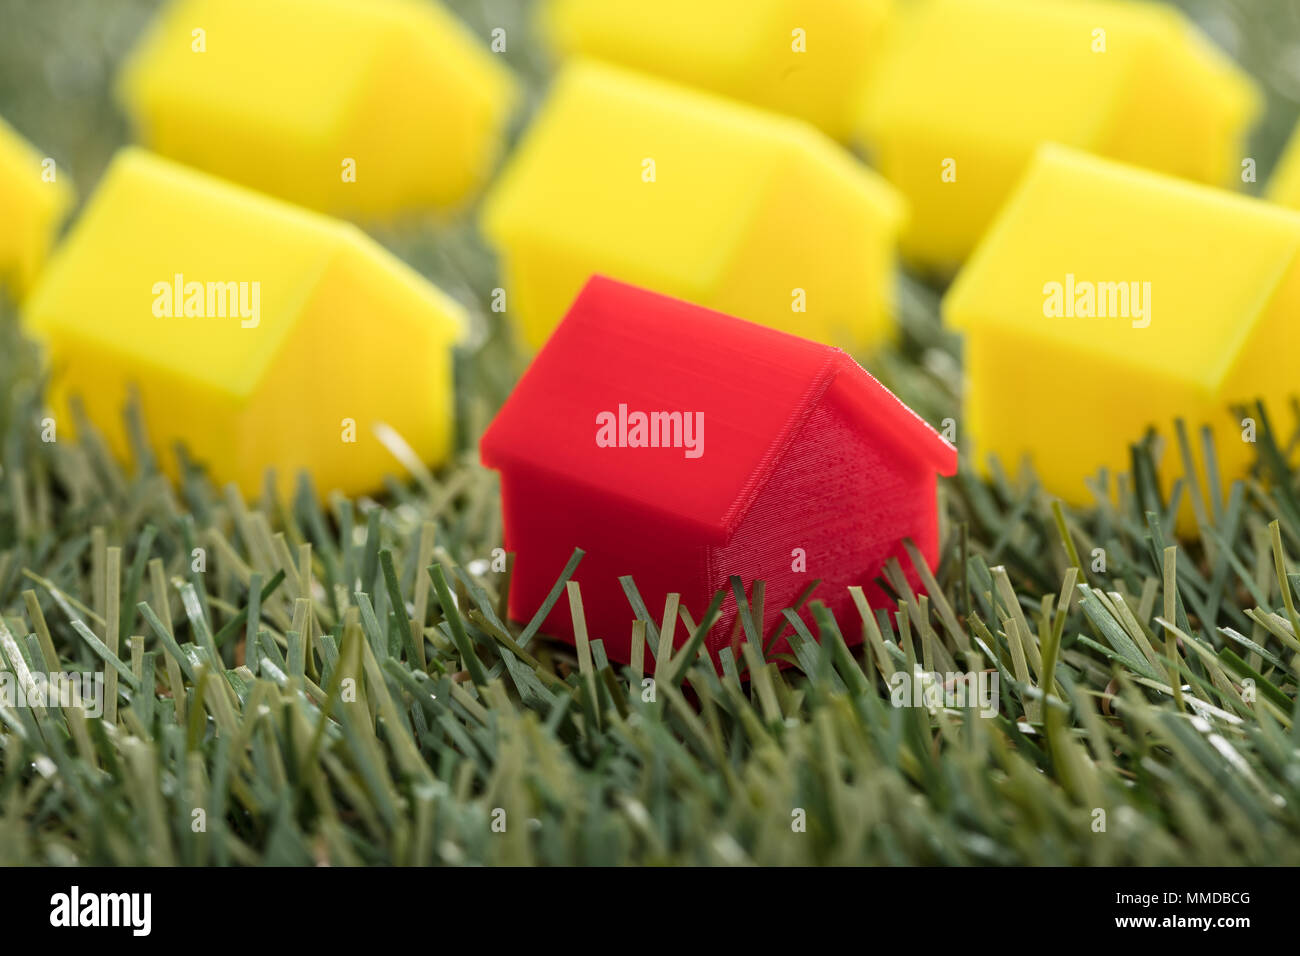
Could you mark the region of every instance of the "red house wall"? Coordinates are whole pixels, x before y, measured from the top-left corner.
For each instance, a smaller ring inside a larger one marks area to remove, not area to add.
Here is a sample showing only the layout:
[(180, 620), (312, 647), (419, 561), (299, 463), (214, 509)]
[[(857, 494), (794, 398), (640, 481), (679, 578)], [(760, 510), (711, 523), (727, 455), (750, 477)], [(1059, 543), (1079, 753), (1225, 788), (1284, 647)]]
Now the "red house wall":
[[(593, 490), (577, 489), (567, 481), (512, 465), (501, 474), (506, 550), (517, 553), (510, 596), (511, 618), (527, 622), (544, 601), (577, 546), (586, 552), (572, 579), (580, 583), (589, 638), (602, 640), (611, 659), (625, 664), (630, 658), (631, 631), (635, 615), (617, 578), (631, 574), (654, 622), (660, 622), (667, 593), (677, 591), (693, 614), (702, 614), (713, 594), (707, 590), (707, 548), (691, 530), (647, 517)], [(573, 641), (572, 619), (567, 595), (563, 593), (543, 626), (543, 633)], [(645, 667), (652, 669), (654, 646), (650, 638)], [(680, 625), (676, 637), (683, 639)]]
[[(833, 388), (817, 407), (778, 465), (775, 474), (728, 544), (710, 553), (711, 578), (725, 587), (730, 574), (741, 574), (750, 597), (754, 578), (765, 580), (763, 633), (766, 638), (783, 619), (780, 611), (792, 605), (812, 579), (823, 579), (809, 600), (820, 600), (831, 609), (848, 644), (862, 641), (860, 616), (847, 591), (848, 585), (861, 585), (872, 608), (894, 608), (875, 581), (889, 557), (897, 557), (914, 589), (921, 586), (901, 541), (910, 536), (932, 564), (938, 555), (935, 471), (864, 433), (861, 425), (841, 405)], [(727, 644), (736, 612), (735, 600), (729, 597), (724, 606), (724, 619), (709, 637), (713, 650)], [(806, 571), (793, 571), (795, 548), (805, 551)], [(815, 636), (818, 630), (807, 609), (801, 615)], [(784, 637), (773, 651), (790, 651)]]
[[(582, 489), (542, 471), (515, 465), (503, 469), (502, 492), (507, 549), (517, 554), (510, 599), (511, 617), (526, 622), (542, 603), (576, 546), (587, 552), (574, 576), (581, 585), (589, 637), (602, 640), (612, 661), (628, 662), (634, 614), (617, 577), (631, 574), (654, 622), (660, 622), (667, 593), (677, 590), (693, 618), (699, 620), (717, 589), (726, 590), (721, 617), (706, 641), (713, 653), (729, 643), (738, 612), (728, 576), (739, 573), (749, 594), (757, 577), (767, 582), (762, 633), (767, 636), (812, 579), (823, 579), (812, 597), (830, 606), (849, 645), (861, 641), (861, 621), (846, 589), (849, 584), (861, 584), (873, 608), (893, 606), (874, 582), (888, 557), (898, 557), (914, 588), (920, 585), (900, 540), (909, 535), (933, 564), (937, 552), (936, 477), (932, 468), (864, 433), (858, 413), (845, 410), (832, 387), (795, 438), (754, 505), (726, 545), (707, 545), (697, 531), (639, 512), (595, 489)], [(542, 632), (572, 641), (573, 631), (567, 595), (562, 594)], [(806, 571), (792, 570), (794, 548), (806, 553)], [(652, 670), (653, 643), (645, 656), (646, 670)], [(688, 637), (679, 622), (676, 635), (678, 645)], [(810, 612), (801, 615), (816, 635)], [(774, 650), (789, 652), (784, 637)]]

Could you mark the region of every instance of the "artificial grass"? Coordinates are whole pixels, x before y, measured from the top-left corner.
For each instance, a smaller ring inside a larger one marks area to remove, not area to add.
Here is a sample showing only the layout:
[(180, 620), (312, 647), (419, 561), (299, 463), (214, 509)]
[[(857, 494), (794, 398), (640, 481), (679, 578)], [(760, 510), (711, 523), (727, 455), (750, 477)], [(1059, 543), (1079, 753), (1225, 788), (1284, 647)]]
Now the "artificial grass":
[[(980, 481), (967, 468), (941, 488), (944, 556), (928, 598), (910, 594), (896, 568), (888, 575), (899, 601), (838, 622), (812, 604), (816, 630), (794, 626), (790, 665), (749, 668), (770, 636), (743, 632), (721, 675), (681, 650), (645, 700), (640, 672), (607, 664), (599, 634), (570, 650), (505, 617), (496, 480), (476, 465), (472, 444), (523, 366), (501, 320), (483, 307), (496, 280), (491, 258), (464, 224), (395, 230), (380, 237), (479, 311), (478, 337), (459, 359), (461, 458), (434, 475), (417, 466), (370, 499), (240, 499), (188, 464), (175, 488), (160, 475), (137, 422), (138, 466), (127, 474), (84, 426), (79, 440), (42, 441), (39, 365), (8, 311), (0, 317), (0, 655), (8, 671), (103, 670), (116, 685), (114, 719), (80, 720), (75, 710), (0, 707), (0, 863), (166, 864), (455, 863), (808, 863), (1263, 864), (1300, 863), (1300, 729), (1297, 725), (1300, 475), (1294, 466), (1300, 408), (1257, 410), (1259, 463), (1250, 480), (1225, 488), (1211, 462), (1175, 495), (1195, 501), (1201, 532), (1173, 550), (1173, 510), (1154, 486), (1151, 442), (1134, 447), (1132, 474), (1113, 477), (1093, 508), (1059, 508), (1024, 471)], [(939, 327), (934, 289), (905, 280), (902, 341), (872, 362), (872, 370), (932, 423), (958, 416), (959, 342)], [(999, 715), (892, 705), (887, 674), (913, 669), (997, 671), (1002, 689)], [(87, 185), (121, 131), (94, 118), (78, 181)], [(641, 612), (646, 665), (659, 654), (660, 609), (644, 610), (630, 581), (628, 619)], [(29, 4), (33, 29), (68, 34), (67, 10)], [(1193, 422), (1166, 455), (1201, 455), (1202, 437)], [(709, 610), (689, 607), (677, 633), (696, 631)], [(862, 632), (866, 643), (849, 651), (841, 637)], [(581, 600), (561, 578), (556, 600)], [(1252, 48), (1273, 42), (1264, 30), (1246, 37)]]
[[(382, 500), (332, 498), (323, 509), (305, 483), (296, 499), (247, 501), (211, 485), (193, 465), (174, 490), (142, 445), (138, 474), (125, 474), (83, 423), (81, 440), (43, 441), (33, 362), (8, 321), (4, 462), (0, 518), (0, 651), (10, 671), (105, 671), (116, 684), (116, 719), (86, 720), (72, 710), (0, 707), (0, 863), (183, 864), (226, 863), (967, 863), (1212, 864), (1300, 862), (1296, 617), (1300, 479), (1261, 409), (1258, 475), (1223, 489), (1209, 466), (1194, 494), (1203, 523), (1198, 542), (1174, 547), (1172, 512), (1153, 484), (1150, 442), (1134, 447), (1135, 476), (1117, 476), (1118, 502), (1072, 513), (1042, 494), (1028, 476), (982, 482), (964, 471), (941, 491), (945, 555), (929, 597), (912, 595), (897, 567), (887, 573), (899, 602), (836, 622), (811, 598), (818, 634), (791, 617), (793, 666), (752, 668), (768, 638), (747, 627), (719, 677), (687, 644), (661, 672), (649, 701), (638, 670), (609, 665), (597, 633), (571, 652), (506, 619), (495, 480), (470, 459), (389, 487)], [(1002, 688), (1000, 713), (891, 706), (888, 674), (997, 669)], [(655, 659), (662, 619), (642, 609), (645, 662)], [(683, 613), (679, 630), (700, 635), (716, 605)], [(580, 589), (559, 580), (556, 600), (580, 600)], [(850, 652), (842, 636), (861, 631), (868, 641)], [(629, 581), (629, 626), (641, 599)], [(1105, 549), (1106, 572), (1095, 572), (1095, 548)]]

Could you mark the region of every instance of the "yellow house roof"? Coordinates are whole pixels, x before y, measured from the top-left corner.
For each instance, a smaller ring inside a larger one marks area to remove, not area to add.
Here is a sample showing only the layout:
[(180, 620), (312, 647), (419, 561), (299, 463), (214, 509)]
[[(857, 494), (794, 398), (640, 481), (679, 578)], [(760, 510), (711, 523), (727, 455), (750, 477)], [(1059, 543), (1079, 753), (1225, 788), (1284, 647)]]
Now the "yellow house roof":
[[(387, 215), (413, 207), (456, 203), (487, 174), (496, 157), (503, 125), (516, 96), (512, 77), (496, 57), (440, 4), (421, 0), (176, 0), (163, 10), (139, 44), (120, 77), (119, 93), (142, 138), (154, 151), (316, 209), (365, 216)], [(344, 180), (343, 160), (355, 160), (355, 181)]]
[(900, 21), (860, 107), (861, 134), (881, 172), (905, 193), (913, 205), (913, 225), (904, 239), (904, 253), (925, 264), (942, 268), (958, 265), (970, 251), (1040, 143), (1053, 141), (1200, 181), (1224, 184), (1239, 171), (1241, 136), (1258, 111), (1260, 97), (1250, 78), (1205, 40), (1179, 11), (1161, 4), (1107, 0), (919, 0)]
[[(485, 202), (481, 225), (492, 242), (505, 250), (508, 273), (526, 259), (533, 264), (527, 279), (509, 283), (521, 300), (532, 298), (531, 343), (538, 347), (588, 276), (597, 272), (770, 325), (779, 315), (791, 316), (791, 288), (808, 285), (809, 313), (839, 297), (841, 316), (870, 307), (847, 305), (849, 285), (860, 298), (883, 298), (892, 281), (883, 263), (892, 264), (894, 238), (906, 212), (903, 202), (891, 187), (809, 123), (595, 61), (574, 61), (562, 69), (538, 115)], [(799, 262), (819, 243), (835, 252), (816, 251), (817, 264)], [(535, 302), (545, 296), (552, 303), (543, 317)], [(754, 291), (765, 280), (773, 287)]]
[(1268, 188), (1268, 196), (1273, 201), (1292, 208), (1300, 209), (1300, 128), (1299, 126), (1289, 141), (1269, 181)]
[[(55, 256), (24, 309), (29, 327), (41, 337), (90, 344), (137, 367), (161, 369), (225, 394), (248, 396), (269, 372), (284, 342), (301, 323), (312, 321), (308, 305), (321, 283), (340, 269), (347, 271), (360, 299), (402, 305), (354, 316), (358, 337), (397, 336), (394, 325), (409, 323), (433, 330), (448, 345), (457, 338), (465, 320), (459, 306), (352, 226), (183, 167), (136, 148), (127, 148), (114, 159), (79, 221)], [(203, 286), (192, 315), (184, 315), (193, 283)], [(257, 316), (247, 318), (233, 306), (240, 293), (251, 310), (256, 302)], [(180, 287), (181, 300), (165, 290)]]
[(543, 31), (561, 52), (605, 59), (804, 118), (840, 140), (851, 134), (853, 103), (874, 66), (896, 0), (708, 0), (657, 0), (647, 3), (612, 0), (548, 0), (541, 6)]
[[(1264, 202), (1127, 166), (1059, 146), (1043, 146), (1018, 187), (948, 292), (943, 304), (946, 321), (967, 332), (993, 327), (1018, 339), (1031, 352), (1035, 344), (1053, 346), (1137, 372), (1185, 381), (1211, 393), (1220, 387), (1239, 359), (1250, 334), (1293, 272), (1300, 249), (1300, 215)], [(1130, 302), (1125, 312), (1122, 289), (1108, 284), (1126, 284)], [(1094, 316), (1086, 316), (1088, 295), (1092, 295)], [(1070, 310), (1067, 289), (1073, 289), (1074, 309)]]
[(1142, 5), (1129, 5), (1104, 55), (1090, 50), (1091, 30), (1102, 25), (1096, 3), (1024, 3), (1019, 0), (928, 0), (900, 25), (898, 40), (884, 58), (878, 86), (870, 96), (864, 122), (867, 130), (880, 137), (928, 128), (989, 136), (997, 142), (1035, 143), (1047, 139), (1080, 139), (1097, 133), (1135, 63), (1162, 24)]
[(73, 191), (62, 171), (55, 166), (53, 182), (44, 175), (43, 156), (5, 121), (0, 118), (0, 223), (0, 284), (9, 283), (15, 299), (25, 294), (43, 262), (62, 218), (73, 201)]
[[(630, 258), (651, 258), (682, 282), (703, 286), (725, 266), (780, 164), (785, 143), (774, 143), (772, 127), (758, 111), (722, 108), (711, 98), (591, 61), (571, 65), (558, 76), (539, 115), (487, 199), (482, 215), (485, 232), (497, 242), (541, 234), (587, 253), (599, 253), (617, 235), (621, 254)], [(654, 162), (654, 183), (643, 181), (644, 162)], [(778, 124), (779, 132), (790, 133), (790, 125)], [(640, 223), (640, 229), (625, 229), (628, 222)]]

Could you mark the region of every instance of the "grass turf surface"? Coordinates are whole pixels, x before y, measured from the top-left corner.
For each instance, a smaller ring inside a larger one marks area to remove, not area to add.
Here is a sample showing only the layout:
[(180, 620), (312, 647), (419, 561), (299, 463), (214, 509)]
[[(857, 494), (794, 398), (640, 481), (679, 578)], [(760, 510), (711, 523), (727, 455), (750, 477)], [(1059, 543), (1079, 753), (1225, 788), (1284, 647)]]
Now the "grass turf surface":
[[(1226, 488), (1209, 466), (1180, 494), (1195, 501), (1202, 531), (1173, 551), (1171, 506), (1154, 490), (1150, 447), (1135, 447), (1133, 474), (1111, 477), (1116, 503), (1059, 511), (1026, 473), (979, 482), (967, 469), (941, 489), (945, 554), (929, 599), (899, 589), (899, 604), (839, 622), (817, 613), (818, 634), (795, 634), (796, 666), (738, 681), (752, 649), (719, 677), (683, 649), (645, 702), (635, 671), (606, 664), (597, 635), (576, 653), (503, 618), (504, 575), (488, 564), (501, 535), (495, 479), (475, 465), (472, 443), (522, 367), (501, 326), (483, 305), (496, 282), (493, 262), (465, 222), (397, 227), (379, 237), (465, 302), (478, 303), (479, 334), (460, 360), (462, 456), (434, 475), (420, 470), (372, 498), (241, 501), (192, 470), (175, 490), (158, 475), (148, 453), (127, 473), (94, 440), (42, 442), (37, 362), (7, 310), (0, 321), (0, 653), (10, 672), (103, 669), (116, 685), (114, 720), (83, 720), (75, 710), (0, 707), (0, 863), (986, 863), (1205, 864), (1300, 863), (1300, 732), (1293, 703), (1300, 670), (1300, 474), (1295, 469), (1297, 408), (1259, 410), (1259, 466), (1249, 481)], [(151, 4), (11, 3), (0, 19), (0, 111), (57, 155), (85, 189), (124, 134), (103, 93), (113, 66)], [(905, 279), (902, 342), (871, 367), (931, 422), (958, 415), (959, 342), (938, 327), (935, 289)], [(912, 669), (999, 671), (1002, 706), (998, 717), (890, 705), (887, 674)], [(1266, 25), (1256, 4), (1192, 7), (1238, 37), (1238, 54), (1284, 101), (1286, 51), (1298, 32), (1294, 8), (1279, 5)], [(515, 66), (532, 78), (543, 69), (514, 4), (504, 4)], [(1261, 169), (1278, 150), (1292, 111), (1274, 109), (1258, 134)], [(1167, 455), (1202, 454), (1200, 433), (1191, 426)], [(460, 4), (473, 23), (502, 22), (486, 4)], [(657, 652), (658, 609), (651, 609), (646, 660)], [(848, 652), (839, 636), (862, 631), (868, 641)], [(193, 548), (205, 549), (207, 571), (192, 571)], [(68, 107), (38, 116), (42, 95)], [(1107, 570), (1093, 571), (1094, 548), (1105, 549)]]

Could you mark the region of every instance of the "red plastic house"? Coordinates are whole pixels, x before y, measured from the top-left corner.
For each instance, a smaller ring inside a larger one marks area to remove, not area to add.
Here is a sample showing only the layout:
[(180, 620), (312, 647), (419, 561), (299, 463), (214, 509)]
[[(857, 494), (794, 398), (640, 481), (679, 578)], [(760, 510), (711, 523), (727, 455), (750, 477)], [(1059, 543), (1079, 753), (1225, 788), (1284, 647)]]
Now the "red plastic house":
[[(812, 579), (822, 579), (812, 597), (831, 607), (848, 642), (860, 641), (861, 627), (846, 586), (861, 584), (875, 607), (886, 600), (873, 581), (892, 555), (912, 574), (901, 540), (910, 536), (933, 566), (937, 556), (936, 473), (952, 475), (956, 467), (956, 450), (842, 351), (601, 277), (589, 281), (481, 440), (482, 462), (501, 471), (506, 550), (517, 552), (510, 597), (510, 616), (525, 621), (537, 612), (576, 546), (587, 552), (574, 576), (581, 584), (588, 634), (603, 641), (610, 659), (628, 662), (634, 613), (617, 578), (630, 574), (655, 622), (673, 590), (698, 622), (718, 589), (727, 589), (722, 615), (706, 640), (711, 653), (728, 643), (738, 611), (728, 576), (765, 580), (763, 635), (769, 634)], [(573, 640), (569, 605), (562, 598), (544, 624), (544, 632)], [(675, 633), (679, 646), (688, 636), (679, 624)], [(773, 651), (788, 651), (784, 637)]]

